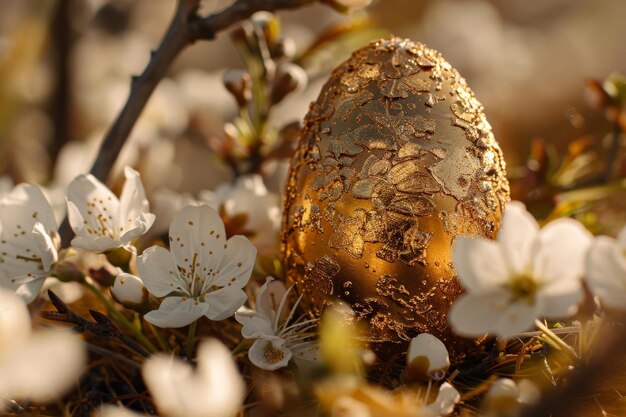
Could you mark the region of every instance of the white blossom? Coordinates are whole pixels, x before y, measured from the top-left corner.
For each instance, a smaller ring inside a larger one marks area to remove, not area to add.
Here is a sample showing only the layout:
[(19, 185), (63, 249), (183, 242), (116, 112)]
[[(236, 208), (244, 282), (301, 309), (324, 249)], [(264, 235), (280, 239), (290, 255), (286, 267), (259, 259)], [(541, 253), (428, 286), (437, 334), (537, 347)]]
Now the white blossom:
[(105, 251), (125, 245), (147, 232), (154, 222), (155, 216), (149, 212), (149, 206), (139, 173), (127, 166), (125, 172), (126, 181), (119, 199), (102, 183), (90, 174), (80, 175), (70, 183), (67, 194), (68, 218), (71, 226), (76, 236), (72, 241), (73, 246), (94, 251)]
[(45, 280), (49, 275), (53, 265), (58, 260), (57, 247), (57, 225), (52, 208), (40, 189), (35, 185), (21, 184), (16, 187), (0, 201), (0, 287), (12, 290), (22, 297), (26, 302), (31, 302), (36, 298)]
[(224, 225), (218, 213), (212, 208), (206, 205), (186, 207), (174, 216), (169, 233), (170, 251), (158, 246), (149, 247), (138, 259), (137, 264), (140, 277), (149, 292), (158, 297), (165, 297), (158, 310), (154, 310), (145, 315), (146, 320), (160, 327), (183, 327), (204, 316), (212, 320), (222, 320), (233, 315), (248, 298), (242, 289), (248, 282), (255, 262), (256, 250), (247, 238), (240, 236), (234, 236), (226, 240)]
[(315, 343), (311, 341), (311, 331), (316, 325), (317, 319), (302, 320), (304, 316), (294, 320), (294, 315), (299, 299), (289, 311), (287, 303), (291, 287), (287, 290), (282, 281), (278, 281), (269, 276), (256, 297), (256, 311), (241, 308), (235, 315), (236, 320), (242, 324), (242, 336), (249, 339), (256, 339), (248, 352), (248, 357), (253, 364), (263, 369), (274, 370), (287, 366), (293, 355), (300, 355), (306, 358), (315, 348)]
[(606, 236), (600, 236), (595, 239), (588, 253), (587, 262), (586, 281), (593, 294), (599, 298), (602, 306), (610, 309), (621, 310), (626, 310), (626, 226), (620, 232), (617, 239)]
[(30, 315), (23, 300), (10, 292), (0, 288), (0, 398), (19, 399), (30, 399), (40, 402), (50, 402), (66, 392), (74, 384), (81, 373), (87, 357), (85, 347), (79, 337), (65, 330), (50, 330), (32, 331)]
[(513, 417), (518, 415), (522, 405), (530, 405), (534, 404), (539, 400), (540, 392), (536, 385), (525, 379), (516, 382), (508, 378), (500, 378), (492, 384), (485, 396), (483, 407), (484, 413), (488, 416), (494, 416)]
[(210, 338), (199, 345), (197, 359), (197, 365), (195, 369), (189, 364), (172, 356), (161, 354), (156, 354), (146, 361), (142, 370), (144, 380), (161, 414), (167, 417), (234, 417), (240, 409), (245, 395), (245, 384), (237, 369), (230, 352), (221, 342)]
[(447, 349), (441, 340), (430, 334), (426, 333), (422, 333), (414, 338), (410, 341), (407, 355), (407, 362), (408, 368), (432, 378), (438, 380), (443, 378), (450, 365), (449, 354)]
[(521, 203), (512, 202), (506, 208), (496, 241), (472, 237), (460, 237), (455, 240), (453, 251), (453, 261), (458, 277), (466, 291), (452, 306), (449, 315), (450, 325), (457, 334), (470, 337), (478, 337), (488, 333), (503, 337), (510, 337), (531, 328), (536, 319), (543, 316), (556, 319), (570, 316), (576, 312), (583, 295), (581, 279), (584, 271), (585, 253), (591, 242), (591, 235), (580, 223), (571, 219), (559, 219), (549, 223), (541, 231), (536, 221)]
[(206, 191), (199, 195), (200, 200), (219, 210), (223, 210), (228, 217), (245, 216), (243, 227), (252, 242), (257, 248), (260, 254), (265, 255), (278, 253), (279, 239), (279, 232), (281, 221), (280, 197), (276, 194), (269, 192), (264, 184), (262, 177), (257, 174), (239, 177), (234, 184), (228, 183), (218, 186), (214, 192)]

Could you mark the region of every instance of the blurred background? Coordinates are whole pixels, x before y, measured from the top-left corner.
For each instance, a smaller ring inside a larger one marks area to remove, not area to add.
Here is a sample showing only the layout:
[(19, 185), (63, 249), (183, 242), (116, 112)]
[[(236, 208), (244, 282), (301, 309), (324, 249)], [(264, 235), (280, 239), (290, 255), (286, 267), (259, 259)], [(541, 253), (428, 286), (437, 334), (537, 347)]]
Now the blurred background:
[[(306, 88), (287, 97), (272, 113), (272, 122), (278, 127), (302, 119), (333, 67), (348, 56), (350, 51), (377, 37), (392, 34), (423, 42), (443, 53), (447, 60), (463, 74), (483, 105), (511, 169), (525, 163), (533, 138), (541, 138), (563, 150), (571, 140), (587, 135), (600, 146), (604, 136), (611, 133), (611, 123), (584, 99), (584, 83), (591, 78), (602, 80), (614, 72), (626, 72), (626, 54), (622, 43), (626, 36), (626, 2), (622, 0), (376, 0), (366, 11), (343, 15), (322, 4), (280, 13), (284, 34), (294, 41), (296, 60), (310, 75)], [(148, 61), (151, 48), (156, 47), (175, 8), (176, 0), (2, 0), (0, 21), (0, 194), (15, 182), (32, 181), (47, 185), (51, 194), (63, 196), (64, 187), (76, 174), (88, 171), (104, 134), (127, 98), (131, 75), (139, 73)], [(243, 61), (235, 51), (230, 37), (224, 32), (213, 42), (199, 42), (186, 50), (171, 67), (168, 78), (160, 84), (134, 130), (118, 167), (128, 162), (141, 169), (148, 191), (163, 188), (193, 193), (228, 180), (232, 174), (211, 149), (211, 144), (224, 138), (224, 124), (238, 115), (237, 104), (221, 84), (224, 70), (243, 67)], [(322, 35), (339, 29), (343, 33), (323, 48), (310, 49)], [(215, 12), (233, 2), (224, 0), (204, 0), (203, 13)], [(282, 183), (281, 169), (267, 183), (277, 193)]]

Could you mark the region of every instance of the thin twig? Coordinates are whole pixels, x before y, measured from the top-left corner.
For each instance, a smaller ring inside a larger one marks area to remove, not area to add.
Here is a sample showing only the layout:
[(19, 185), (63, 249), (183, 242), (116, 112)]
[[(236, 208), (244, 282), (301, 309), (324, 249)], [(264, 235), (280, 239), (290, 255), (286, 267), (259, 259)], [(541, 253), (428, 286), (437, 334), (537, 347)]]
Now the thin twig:
[[(282, 9), (292, 9), (314, 2), (314, 0), (238, 0), (231, 6), (220, 12), (204, 17), (197, 15), (200, 0), (179, 0), (176, 12), (158, 48), (152, 52), (149, 63), (141, 74), (132, 78), (131, 87), (127, 101), (102, 142), (97, 158), (91, 170), (92, 175), (105, 182), (123, 146), (155, 88), (165, 76), (171, 64), (181, 51), (198, 40), (209, 40), (215, 38), (216, 34), (259, 11), (276, 11)], [(68, 245), (72, 236), (72, 232), (66, 218), (59, 230), (64, 247)]]
[(85, 343), (90, 351), (101, 355), (110, 357), (124, 364), (137, 369), (141, 369), (141, 364), (134, 361), (121, 354), (112, 351), (97, 345), (90, 343)]

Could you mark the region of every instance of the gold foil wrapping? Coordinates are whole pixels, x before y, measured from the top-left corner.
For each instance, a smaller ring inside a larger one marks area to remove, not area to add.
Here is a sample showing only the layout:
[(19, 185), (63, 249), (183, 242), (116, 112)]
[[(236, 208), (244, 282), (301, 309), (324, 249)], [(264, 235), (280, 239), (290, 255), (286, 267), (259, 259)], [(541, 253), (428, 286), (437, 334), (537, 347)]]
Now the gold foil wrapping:
[(282, 250), (289, 280), (295, 283), (313, 313), (318, 314), (326, 304), (341, 298), (354, 309), (358, 318), (368, 324), (374, 346), (386, 346), (381, 353), (403, 352), (409, 339), (424, 331), (442, 338), (457, 360), (463, 357), (465, 345), (449, 332), (446, 317), (449, 307), (462, 291), (451, 264), (452, 241), (459, 235), (494, 237), (500, 222), (502, 209), (509, 195), (503, 158), (479, 103), (458, 72), (435, 51), (421, 44), (395, 38), (375, 42), (353, 53), (352, 57), (335, 69), (305, 118), (298, 149), (292, 161), (286, 192), (282, 234)]

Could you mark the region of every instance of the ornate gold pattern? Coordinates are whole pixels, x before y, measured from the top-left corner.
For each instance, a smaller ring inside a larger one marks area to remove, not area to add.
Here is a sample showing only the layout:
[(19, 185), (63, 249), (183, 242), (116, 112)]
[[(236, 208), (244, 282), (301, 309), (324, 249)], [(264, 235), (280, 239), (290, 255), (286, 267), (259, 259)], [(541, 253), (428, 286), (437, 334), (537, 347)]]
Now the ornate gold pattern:
[(283, 221), (282, 248), (289, 279), (295, 282), (314, 312), (318, 313), (324, 305), (338, 298), (348, 302), (360, 318), (369, 322), (371, 336), (376, 342), (402, 344), (418, 333), (428, 331), (445, 340), (458, 360), (463, 354), (460, 342), (449, 333), (445, 316), (449, 306), (462, 290), (455, 277), (451, 262), (451, 244), (456, 236), (466, 234), (493, 237), (500, 222), (501, 210), (509, 196), (503, 158), (479, 103), (458, 73), (435, 51), (417, 43), (396, 38), (375, 42), (355, 52), (351, 58), (336, 68), (305, 119), (299, 147), (293, 159), (287, 186)]

